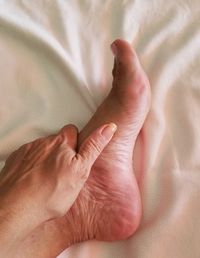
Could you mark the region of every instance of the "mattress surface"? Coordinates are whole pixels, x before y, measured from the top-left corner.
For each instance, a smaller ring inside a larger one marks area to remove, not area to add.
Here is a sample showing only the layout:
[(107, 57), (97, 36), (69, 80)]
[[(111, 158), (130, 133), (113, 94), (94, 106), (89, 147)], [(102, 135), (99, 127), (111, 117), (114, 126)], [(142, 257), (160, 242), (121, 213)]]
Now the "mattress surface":
[(151, 83), (152, 95), (151, 108), (143, 128), (143, 134), (138, 137), (134, 154), (134, 166), (142, 197), (143, 211), (141, 226), (133, 236), (125, 241), (110, 243), (91, 241), (76, 245), (63, 252), (59, 257), (72, 258), (200, 258), (200, 235), (200, 101), (200, 0), (194, 0), (115, 0), (101, 1), (77, 0), (73, 1), (61, 0), (0, 0), (0, 138), (0, 169), (9, 154), (21, 145), (36, 138), (53, 133), (66, 124), (73, 123), (81, 129), (90, 118), (111, 88), (113, 59), (110, 49), (111, 42), (118, 37), (129, 41), (135, 49)]

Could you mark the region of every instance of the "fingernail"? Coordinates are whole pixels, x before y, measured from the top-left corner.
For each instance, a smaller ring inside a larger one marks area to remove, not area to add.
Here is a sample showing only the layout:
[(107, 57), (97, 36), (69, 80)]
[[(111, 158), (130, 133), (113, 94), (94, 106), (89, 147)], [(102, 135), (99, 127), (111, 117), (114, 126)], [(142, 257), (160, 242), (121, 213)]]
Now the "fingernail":
[(118, 51), (116, 46), (115, 43), (112, 43), (111, 45), (111, 49), (114, 55), (117, 56)]
[(109, 124), (103, 128), (102, 132), (100, 133), (106, 138), (111, 138), (113, 136), (117, 129), (117, 125), (113, 123), (111, 123)]

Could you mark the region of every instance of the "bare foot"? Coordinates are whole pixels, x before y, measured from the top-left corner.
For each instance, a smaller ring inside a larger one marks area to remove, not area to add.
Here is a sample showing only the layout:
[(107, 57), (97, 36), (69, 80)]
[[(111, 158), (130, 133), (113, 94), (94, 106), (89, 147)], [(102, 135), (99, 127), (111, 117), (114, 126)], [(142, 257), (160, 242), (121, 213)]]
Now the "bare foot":
[[(90, 176), (76, 201), (64, 218), (60, 219), (55, 222), (50, 222), (52, 227), (45, 226), (45, 235), (40, 229), (40, 236), (44, 234), (43, 241), (46, 245), (51, 245), (54, 241), (61, 242), (62, 249), (66, 248), (71, 244), (92, 239), (107, 241), (121, 240), (127, 238), (135, 232), (139, 225), (141, 217), (141, 202), (138, 187), (133, 170), (132, 161), (133, 151), (136, 139), (143, 124), (149, 109), (150, 101), (150, 87), (148, 79), (141, 66), (135, 53), (129, 44), (125, 41), (119, 39), (114, 42), (115, 62), (113, 73), (114, 80), (112, 89), (108, 96), (98, 109), (90, 121), (80, 133), (79, 144), (95, 129), (105, 123), (113, 122), (118, 125), (118, 129), (114, 137), (98, 159), (92, 169)], [(69, 243), (69, 231), (73, 233)], [(45, 257), (52, 257), (51, 255), (47, 256), (47, 252)], [(34, 235), (38, 236), (37, 231)], [(44, 251), (45, 245), (42, 246)], [(47, 238), (50, 234), (50, 239)]]
[(80, 144), (91, 132), (102, 124), (112, 121), (118, 125), (118, 129), (114, 137), (95, 163), (90, 175), (75, 204), (66, 216), (68, 218), (73, 219), (70, 213), (74, 216), (78, 210), (83, 219), (86, 229), (84, 240), (93, 239), (108, 241), (120, 240), (128, 237), (134, 233), (139, 224), (141, 216), (141, 201), (137, 183), (133, 172), (132, 159), (133, 151), (136, 139), (143, 124), (149, 109), (150, 99), (150, 88), (148, 80), (141, 66), (135, 53), (127, 42), (120, 40), (116, 40), (114, 44), (115, 59), (115, 65), (113, 71), (113, 86), (111, 91), (105, 100), (97, 110), (92, 118), (81, 132), (79, 139)]

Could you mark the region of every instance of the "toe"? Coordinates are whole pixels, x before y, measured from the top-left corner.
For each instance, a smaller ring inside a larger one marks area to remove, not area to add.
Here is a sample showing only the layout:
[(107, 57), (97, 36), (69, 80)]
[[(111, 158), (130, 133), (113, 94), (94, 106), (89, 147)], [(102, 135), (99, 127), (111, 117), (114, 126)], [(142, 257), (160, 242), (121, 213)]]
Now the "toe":
[(113, 71), (113, 89), (116, 93), (119, 91), (121, 98), (124, 94), (129, 96), (129, 98), (132, 97), (136, 98), (140, 97), (149, 91), (149, 82), (147, 77), (140, 63), (136, 53), (130, 44), (126, 41), (121, 39), (117, 39), (111, 44), (111, 48), (115, 57), (115, 63)]
[(115, 57), (117, 67), (120, 74), (128, 75), (134, 72), (140, 65), (139, 61), (135, 52), (131, 45), (126, 41), (125, 40), (117, 39), (111, 44), (111, 48)]

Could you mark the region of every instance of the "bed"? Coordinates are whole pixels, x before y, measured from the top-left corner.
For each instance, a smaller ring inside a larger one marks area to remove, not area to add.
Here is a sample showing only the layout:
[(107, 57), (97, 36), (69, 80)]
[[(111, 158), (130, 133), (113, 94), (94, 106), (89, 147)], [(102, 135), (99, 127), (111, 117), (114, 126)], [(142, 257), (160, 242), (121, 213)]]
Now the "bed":
[[(127, 240), (111, 243), (92, 241), (73, 246), (61, 254), (60, 258), (200, 258), (200, 235), (200, 90), (200, 0), (109, 0), (105, 1), (97, 0), (53, 0), (0, 0), (0, 147), (0, 168), (2, 168), (5, 160), (14, 149), (31, 140), (55, 132), (65, 124), (74, 123), (81, 129), (110, 90), (112, 79), (113, 56), (110, 50), (110, 43), (117, 38), (122, 38), (130, 42), (137, 52), (141, 62), (150, 80), (152, 92), (152, 101), (151, 108), (143, 128), (143, 140), (138, 136), (134, 156), (135, 171), (142, 196), (143, 212), (141, 225), (135, 234)], [(140, 149), (143, 149), (145, 163), (141, 166), (140, 160)]]

